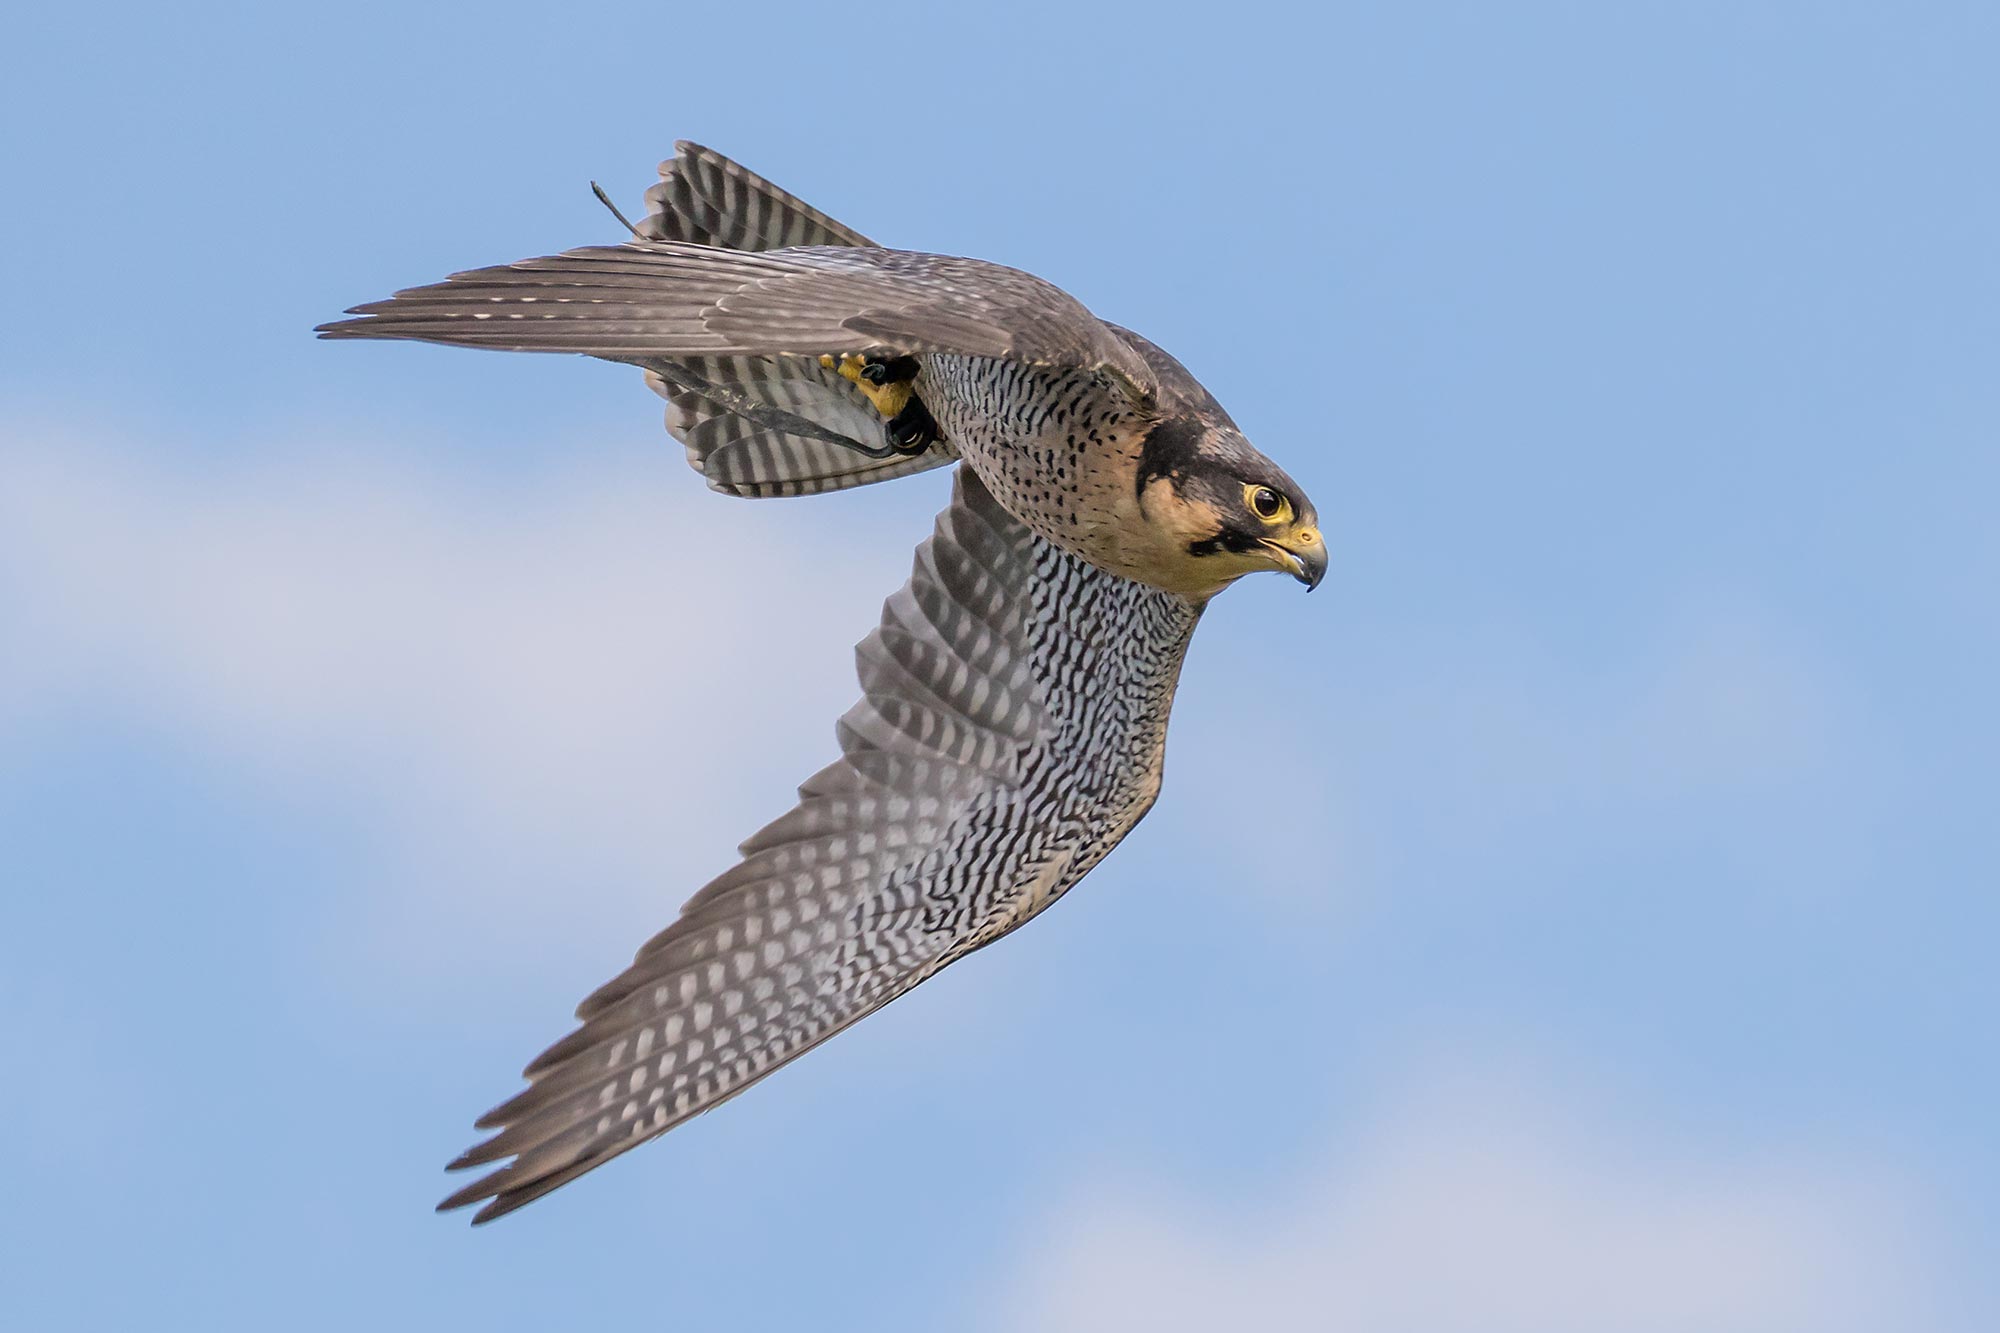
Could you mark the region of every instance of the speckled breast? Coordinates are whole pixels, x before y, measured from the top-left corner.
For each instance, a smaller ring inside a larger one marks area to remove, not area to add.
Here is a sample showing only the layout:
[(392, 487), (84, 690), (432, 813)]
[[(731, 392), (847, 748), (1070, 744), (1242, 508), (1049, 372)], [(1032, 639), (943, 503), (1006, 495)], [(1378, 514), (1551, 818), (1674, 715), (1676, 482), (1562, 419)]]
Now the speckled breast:
[(1147, 422), (1125, 404), (1123, 395), (1098, 374), (980, 358), (937, 355), (926, 357), (916, 389), (943, 432), (1003, 506), (1045, 539), (1101, 568), (1123, 573), (1112, 540), (1118, 525), (1133, 521), (1133, 480)]

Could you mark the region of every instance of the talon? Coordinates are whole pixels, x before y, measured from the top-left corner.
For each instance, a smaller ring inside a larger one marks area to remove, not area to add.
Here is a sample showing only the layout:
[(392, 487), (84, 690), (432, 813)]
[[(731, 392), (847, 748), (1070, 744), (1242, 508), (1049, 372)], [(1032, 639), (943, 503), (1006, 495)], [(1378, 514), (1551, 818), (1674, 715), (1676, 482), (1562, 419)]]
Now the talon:
[(885, 423), (885, 434), (892, 449), (901, 454), (919, 454), (942, 436), (935, 420), (921, 401), (912, 395), (898, 412)]
[(819, 364), (855, 384), (884, 418), (895, 418), (913, 399), (912, 383), (919, 369), (917, 361), (909, 356), (885, 360), (852, 355), (839, 358), (822, 354)]
[(878, 455), (874, 450), (862, 449), (870, 457), (919, 454), (942, 437), (935, 419), (914, 393), (913, 383), (921, 368), (916, 358), (907, 356), (885, 359), (852, 355), (837, 357), (829, 354), (818, 357), (818, 364), (853, 383), (867, 398), (884, 419), (885, 445)]
[(884, 385), (913, 382), (922, 367), (914, 357), (904, 356), (888, 360), (872, 359), (866, 360), (860, 372), (863, 379), (873, 384)]

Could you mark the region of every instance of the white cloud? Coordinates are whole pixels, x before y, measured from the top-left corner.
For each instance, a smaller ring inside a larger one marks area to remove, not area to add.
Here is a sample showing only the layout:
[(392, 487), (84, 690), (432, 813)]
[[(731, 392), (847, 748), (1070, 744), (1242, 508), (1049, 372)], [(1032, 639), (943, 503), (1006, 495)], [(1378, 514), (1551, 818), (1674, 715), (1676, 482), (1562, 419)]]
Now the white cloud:
[(0, 447), (0, 713), (0, 735), (47, 744), (85, 720), (133, 719), (289, 792), (361, 818), (385, 864), (366, 906), (378, 944), (427, 952), (447, 921), (466, 954), (638, 942), (730, 857), (735, 842), (787, 806), (791, 785), (834, 756), (832, 721), (856, 694), (850, 655), (930, 525), (924, 496), (904, 493), (907, 529), (873, 547), (823, 505), (758, 506), (707, 495), (671, 454), (650, 473), (604, 463), (580, 446), (555, 481), (502, 483), (398, 460), (379, 444), (359, 453), (278, 442), (263, 463), (168, 467), (133, 443), (15, 427)]
[(1042, 1333), (1076, 1330), (1361, 1329), (1419, 1333), (1647, 1333), (1812, 1333), (1924, 1327), (1939, 1293), (1927, 1257), (1936, 1229), (1901, 1185), (1829, 1152), (1721, 1149), (1565, 1101), (1512, 1075), (1460, 1072), (1427, 1079), (1342, 1140), (1346, 1146), (1272, 1200), (1225, 1203), (1113, 1179), (1089, 1180), (1048, 1219), (1001, 1307), (1007, 1326)]

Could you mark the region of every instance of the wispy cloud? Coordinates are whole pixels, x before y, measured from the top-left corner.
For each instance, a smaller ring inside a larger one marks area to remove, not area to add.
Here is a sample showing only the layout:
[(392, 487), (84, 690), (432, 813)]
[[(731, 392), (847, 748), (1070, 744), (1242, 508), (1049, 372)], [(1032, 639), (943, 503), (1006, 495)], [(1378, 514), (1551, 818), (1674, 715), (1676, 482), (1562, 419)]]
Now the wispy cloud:
[(1604, 1107), (1560, 1081), (1472, 1062), (1421, 1076), (1277, 1198), (1228, 1201), (1190, 1197), (1128, 1176), (1089, 1179), (1051, 1215), (1002, 1305), (1011, 1327), (1048, 1333), (1070, 1330), (1393, 1329), (1416, 1333), (1600, 1333), (1601, 1329), (1770, 1333), (1925, 1327), (1939, 1293), (1929, 1259), (1938, 1227), (1902, 1183), (1829, 1152), (1700, 1144)]
[(447, 919), (475, 946), (548, 950), (574, 933), (571, 897), (585, 882), (603, 928), (648, 931), (727, 860), (734, 843), (787, 805), (791, 785), (833, 756), (832, 721), (855, 695), (850, 650), (908, 568), (909, 550), (930, 526), (921, 498), (909, 506), (907, 533), (872, 547), (811, 504), (766, 512), (708, 495), (675, 465), (642, 479), (579, 454), (559, 483), (494, 485), (476, 476), (400, 461), (380, 445), (357, 455), (279, 442), (266, 462), (196, 469), (161, 467), (134, 442), (15, 430), (0, 459), (9, 479), (0, 501), (0, 735), (51, 737), (76, 726), (137, 719), (245, 772), (355, 813), (384, 850), (383, 882), (370, 900), (385, 942)]

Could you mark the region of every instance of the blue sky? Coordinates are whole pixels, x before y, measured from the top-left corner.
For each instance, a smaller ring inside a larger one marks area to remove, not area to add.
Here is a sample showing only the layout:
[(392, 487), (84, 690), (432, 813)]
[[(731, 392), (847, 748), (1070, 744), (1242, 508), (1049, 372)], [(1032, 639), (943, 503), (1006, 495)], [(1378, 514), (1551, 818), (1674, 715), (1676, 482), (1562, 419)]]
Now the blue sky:
[[(2000, 23), (1990, 5), (1580, 4), (982, 9), (975, 15), (764, 5), (747, 12), (481, 6), (103, 7), (13, 20), (0, 99), (9, 308), (0, 340), (0, 1026), (10, 1061), (0, 1292), (21, 1328), (768, 1327), (1971, 1330), (2000, 1321), (1994, 869), (2000, 380), (2000, 177), (1992, 170)], [(818, 502), (742, 504), (703, 491), (633, 372), (574, 360), (314, 342), (309, 328), (351, 304), (459, 268), (617, 238), (587, 181), (632, 207), (676, 136), (709, 142), (884, 241), (1034, 269), (1178, 353), (1318, 501), (1334, 562), (1319, 593), (1256, 579), (1212, 608), (1188, 664), (1159, 810), (1064, 906), (726, 1108), (490, 1229), (430, 1215), (446, 1161), (568, 1013), (832, 753), (831, 721), (854, 692), (847, 661), (944, 495), (935, 475)]]

